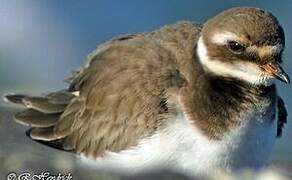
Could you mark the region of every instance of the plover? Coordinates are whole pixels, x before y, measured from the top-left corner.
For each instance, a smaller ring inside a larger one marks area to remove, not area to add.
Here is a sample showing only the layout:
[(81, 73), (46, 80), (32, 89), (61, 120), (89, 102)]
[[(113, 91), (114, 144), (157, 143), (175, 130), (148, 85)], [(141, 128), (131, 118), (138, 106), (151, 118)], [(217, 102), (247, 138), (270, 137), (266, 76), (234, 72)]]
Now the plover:
[(99, 46), (89, 57), (89, 61), (83, 69), (76, 71), (69, 81), (69, 87), (63, 91), (54, 92), (44, 96), (8, 95), (5, 99), (23, 105), (28, 109), (15, 115), (16, 121), (32, 127), (27, 133), (32, 139), (53, 147), (79, 154), (93, 161), (95, 165), (124, 172), (137, 172), (159, 168), (171, 168), (192, 174), (203, 174), (221, 170), (231, 171), (246, 168), (258, 169), (264, 166), (273, 147), (276, 137), (281, 135), (287, 115), (283, 100), (279, 97), (273, 80), (278, 79), (289, 84), (289, 78), (280, 66), (285, 43), (284, 32), (276, 18), (269, 12), (255, 8), (242, 7), (226, 10), (203, 24), (196, 24), (187, 21), (165, 26), (155, 31), (117, 37)]

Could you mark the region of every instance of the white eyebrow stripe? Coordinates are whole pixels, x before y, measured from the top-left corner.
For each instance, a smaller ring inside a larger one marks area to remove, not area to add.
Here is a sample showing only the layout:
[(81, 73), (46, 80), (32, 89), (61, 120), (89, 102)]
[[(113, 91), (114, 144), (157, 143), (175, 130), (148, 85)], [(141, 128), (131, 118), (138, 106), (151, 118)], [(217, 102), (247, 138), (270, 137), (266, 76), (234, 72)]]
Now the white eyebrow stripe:
[(212, 38), (211, 39), (213, 43), (218, 44), (224, 45), (225, 44), (230, 40), (237, 41), (241, 42), (245, 40), (244, 39), (232, 33), (228, 32), (224, 32), (222, 33), (218, 33), (214, 34)]
[(231, 64), (229, 63), (223, 62), (219, 60), (210, 58), (208, 54), (207, 48), (204, 42), (202, 37), (200, 37), (198, 41), (197, 52), (199, 58), (198, 59), (203, 66), (206, 72), (207, 71), (214, 73), (216, 75), (226, 77), (233, 77), (248, 82), (252, 84), (259, 84), (267, 86), (273, 83), (274, 79), (271, 77), (263, 76), (263, 72), (257, 65), (250, 62), (235, 62)]
[[(216, 33), (211, 37), (211, 41), (216, 44), (221, 45), (223, 45), (228, 44), (226, 43), (231, 40), (233, 41), (244, 42), (248, 41), (245, 38), (241, 37), (238, 36), (233, 33), (229, 32), (224, 32), (220, 33)], [(277, 45), (270, 46), (272, 45), (263, 46), (259, 47), (260, 46), (252, 46), (251, 48), (259, 52), (260, 56), (262, 56), (274, 54), (279, 54), (283, 49), (283, 45), (281, 44), (277, 44)]]

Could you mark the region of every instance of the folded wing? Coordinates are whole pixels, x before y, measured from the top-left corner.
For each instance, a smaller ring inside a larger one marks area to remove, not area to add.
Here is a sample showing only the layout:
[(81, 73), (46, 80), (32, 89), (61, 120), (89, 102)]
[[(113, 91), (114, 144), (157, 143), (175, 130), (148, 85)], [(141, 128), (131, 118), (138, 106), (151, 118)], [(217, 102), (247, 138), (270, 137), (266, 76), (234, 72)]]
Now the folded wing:
[(62, 91), (51, 93), (42, 97), (38, 97), (22, 95), (11, 95), (6, 97), (9, 101), (23, 105), (28, 109), (15, 115), (15, 120), (23, 124), (31, 126), (31, 129), (26, 133), (33, 139), (39, 141), (45, 144), (56, 148), (83, 154), (87, 156), (95, 158), (101, 156), (104, 152), (109, 151), (117, 152), (127, 148), (138, 144), (140, 140), (148, 136), (157, 131), (159, 124), (164, 124), (169, 114), (169, 110), (167, 104), (167, 99), (172, 96), (175, 96), (179, 89), (184, 86), (186, 82), (184, 78), (176, 68), (175, 59), (174, 55), (162, 47), (157, 43), (142, 36), (136, 36), (132, 35), (125, 38), (119, 38), (115, 39), (96, 50), (91, 57), (89, 64), (83, 69), (77, 72), (70, 80), (70, 85), (68, 89)]

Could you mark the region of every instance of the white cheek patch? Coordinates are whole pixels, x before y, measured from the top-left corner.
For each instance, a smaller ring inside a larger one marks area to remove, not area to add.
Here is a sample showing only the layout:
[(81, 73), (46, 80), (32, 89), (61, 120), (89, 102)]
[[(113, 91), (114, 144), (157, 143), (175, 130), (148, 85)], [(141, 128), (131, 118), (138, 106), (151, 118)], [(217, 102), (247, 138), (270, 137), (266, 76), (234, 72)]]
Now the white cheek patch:
[(226, 77), (231, 77), (246, 81), (252, 84), (263, 85), (269, 85), (273, 82), (272, 81), (273, 78), (266, 75), (256, 64), (249, 62), (245, 62), (243, 61), (230, 63), (226, 62), (223, 62), (215, 59), (211, 59), (208, 55), (207, 49), (203, 41), (202, 37), (201, 36), (198, 42), (197, 52), (199, 57), (199, 59), (205, 70), (210, 72), (216, 75)]

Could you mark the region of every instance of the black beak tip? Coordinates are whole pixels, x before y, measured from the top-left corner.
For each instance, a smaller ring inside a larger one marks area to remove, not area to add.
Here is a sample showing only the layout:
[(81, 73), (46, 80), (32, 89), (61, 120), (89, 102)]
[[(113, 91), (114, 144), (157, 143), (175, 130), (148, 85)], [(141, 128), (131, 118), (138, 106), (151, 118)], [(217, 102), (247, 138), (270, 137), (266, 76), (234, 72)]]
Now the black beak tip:
[(277, 78), (278, 79), (283, 82), (287, 84), (290, 84), (290, 80), (289, 76), (285, 73), (282, 73), (278, 75)]
[(290, 84), (290, 78), (288, 77), (286, 81), (287, 84)]

